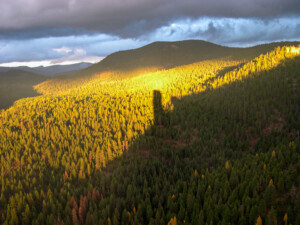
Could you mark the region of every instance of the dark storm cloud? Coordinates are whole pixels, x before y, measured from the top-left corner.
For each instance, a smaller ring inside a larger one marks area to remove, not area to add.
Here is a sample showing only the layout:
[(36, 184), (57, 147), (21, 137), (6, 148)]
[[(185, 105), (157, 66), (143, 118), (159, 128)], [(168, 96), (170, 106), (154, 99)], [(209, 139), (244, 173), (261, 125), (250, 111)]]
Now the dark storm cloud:
[(92, 57), (100, 58), (116, 51), (139, 47), (154, 41), (175, 41), (189, 39), (200, 39), (228, 46), (246, 46), (275, 41), (292, 40), (300, 40), (300, 0), (295, 0), (0, 0), (0, 63), (5, 63), (25, 61), (37, 61), (44, 60), (54, 62), (72, 61)]
[[(47, 36), (64, 36), (68, 34), (72, 34), (85, 33), (90, 31), (94, 31), (116, 35), (122, 37), (138, 37), (144, 33), (152, 31), (176, 19), (185, 18), (191, 18), (195, 19), (204, 16), (219, 17), (242, 18), (256, 18), (267, 19), (294, 15), (299, 16), (300, 12), (300, 0), (189, 0), (100, 0), (53, 0), (49, 1), (31, 0), (20, 0), (8, 1), (0, 1), (1, 14), (0, 15), (0, 36), (12, 38), (26, 38), (36, 36), (36, 37)], [(17, 31), (27, 31), (23, 34)]]
[(47, 37), (60, 37), (72, 35), (79, 35), (83, 34), (88, 35), (93, 35), (97, 33), (97, 31), (86, 30), (81, 28), (38, 28), (40, 29), (36, 29), (16, 30), (10, 30), (12, 29), (7, 30), (5, 29), (0, 31), (0, 40), (10, 39), (19, 40), (33, 39)]

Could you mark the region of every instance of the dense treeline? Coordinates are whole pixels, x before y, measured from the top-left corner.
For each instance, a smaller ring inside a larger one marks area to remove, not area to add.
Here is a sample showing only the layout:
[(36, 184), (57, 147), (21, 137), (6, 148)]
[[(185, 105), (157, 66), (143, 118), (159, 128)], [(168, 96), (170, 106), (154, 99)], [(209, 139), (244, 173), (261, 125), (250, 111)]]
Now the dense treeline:
[(113, 74), (118, 78), (122, 77), (135, 76), (150, 72), (176, 67), (206, 60), (218, 59), (226, 57), (229, 57), (234, 60), (249, 60), (271, 51), (278, 47), (296, 45), (300, 42), (277, 42), (259, 45), (251, 47), (243, 48), (226, 47), (203, 41), (197, 40), (184, 40), (186, 41), (168, 42), (155, 42), (137, 49), (122, 51), (111, 54), (99, 62), (90, 67), (75, 74), (47, 80), (46, 82), (37, 86), (37, 89), (44, 94), (48, 94), (55, 93), (82, 86), (101, 76), (109, 77)]
[[(30, 99), (22, 99), (9, 109), (0, 113), (0, 137), (1, 174), (0, 221), (5, 224), (165, 224), (260, 224), (296, 224), (300, 222), (299, 176), (300, 172), (299, 135), (300, 126), (299, 105), (299, 77), (300, 60), (289, 48), (283, 47), (248, 62), (237, 62), (226, 59), (212, 60), (127, 78), (120, 79), (116, 76), (96, 77), (80, 87), (72, 88), (65, 82), (39, 86), (38, 90), (46, 95)], [(153, 90), (158, 90), (162, 98), (162, 110), (153, 110)]]

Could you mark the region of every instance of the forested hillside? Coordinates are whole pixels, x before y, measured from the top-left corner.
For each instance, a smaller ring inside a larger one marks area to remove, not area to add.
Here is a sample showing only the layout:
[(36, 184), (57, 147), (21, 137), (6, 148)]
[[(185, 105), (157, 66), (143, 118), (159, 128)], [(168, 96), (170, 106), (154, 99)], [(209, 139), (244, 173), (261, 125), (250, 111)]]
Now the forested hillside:
[(300, 194), (299, 190), (300, 160), (299, 134), (300, 128), (299, 102), (300, 58), (298, 48), (278, 47), (272, 51), (251, 60), (235, 58), (213, 58), (190, 64), (136, 75), (128, 72), (118, 73), (110, 72), (85, 81), (83, 76), (70, 85), (67, 77), (50, 80), (35, 87), (43, 96), (18, 100), (12, 108), (0, 111), (0, 146), (1, 168), (0, 222), (6, 224), (172, 224), (300, 224)]
[(244, 48), (237, 48), (221, 46), (208, 42), (197, 40), (186, 40), (188, 41), (170, 42), (155, 42), (137, 49), (122, 51), (111, 54), (98, 63), (73, 75), (50, 79), (36, 87), (37, 91), (44, 94), (51, 94), (71, 89), (80, 86), (100, 77), (111, 78), (112, 74), (116, 80), (118, 77), (119, 79), (131, 77), (151, 72), (159, 71), (206, 60), (212, 60), (225, 58), (238, 61), (249, 60), (271, 51), (275, 48), (278, 47), (293, 45), (298, 45), (300, 42), (285, 42), (273, 43)]

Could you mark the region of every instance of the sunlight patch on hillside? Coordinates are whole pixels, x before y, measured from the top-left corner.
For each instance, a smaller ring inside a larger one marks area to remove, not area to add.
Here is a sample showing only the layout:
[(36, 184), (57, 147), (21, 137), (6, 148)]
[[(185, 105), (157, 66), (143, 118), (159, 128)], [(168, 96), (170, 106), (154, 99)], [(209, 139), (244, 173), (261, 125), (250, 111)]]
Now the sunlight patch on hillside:
[(287, 52), (290, 53), (297, 55), (299, 55), (300, 53), (300, 46), (298, 47), (290, 46), (292, 47), (287, 47)]
[[(275, 68), (286, 59), (291, 59), (297, 54), (284, 48), (276, 48), (273, 52), (258, 57), (242, 65), (240, 61), (232, 61), (225, 59), (204, 61), (171, 69), (148, 73), (138, 76), (120, 79), (115, 75), (109, 74), (103, 77), (95, 77), (86, 84), (76, 88), (72, 88), (67, 91), (60, 93), (60, 88), (66, 88), (68, 84), (57, 82), (55, 87), (45, 85), (43, 90), (57, 94), (28, 99), (20, 100), (9, 110), (0, 112), (0, 118), (14, 118), (9, 120), (16, 130), (11, 133), (7, 131), (4, 124), (5, 134), (3, 140), (9, 140), (18, 136), (20, 132), (39, 137), (34, 149), (74, 149), (81, 154), (87, 154), (92, 148), (94, 155), (97, 145), (105, 154), (105, 160), (110, 160), (122, 154), (137, 137), (144, 134), (153, 124), (154, 119), (152, 107), (153, 90), (160, 90), (162, 98), (162, 107), (166, 110), (172, 109), (171, 99), (174, 97), (180, 100), (183, 97), (218, 88), (243, 79), (264, 74), (264, 72)], [(22, 148), (23, 144), (15, 143), (14, 149)], [(0, 147), (11, 148), (5, 143), (0, 141)], [(32, 139), (25, 139), (23, 143), (32, 143)], [(96, 156), (90, 163), (98, 163)], [(18, 130), (22, 122), (22, 130)], [(31, 119), (35, 122), (28, 123)], [(53, 143), (60, 143), (59, 145)]]

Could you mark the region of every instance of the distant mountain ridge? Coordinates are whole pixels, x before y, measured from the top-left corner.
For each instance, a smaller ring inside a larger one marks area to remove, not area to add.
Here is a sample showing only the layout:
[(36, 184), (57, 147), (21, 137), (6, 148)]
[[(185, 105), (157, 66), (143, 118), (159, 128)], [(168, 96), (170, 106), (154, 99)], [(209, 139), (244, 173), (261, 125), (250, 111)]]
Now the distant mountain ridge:
[(51, 93), (44, 90), (53, 90), (62, 92), (74, 88), (84, 85), (91, 81), (100, 77), (104, 77), (109, 78), (113, 77), (122, 79), (127, 77), (138, 76), (142, 74), (194, 63), (206, 60), (214, 60), (222, 58), (228, 58), (228, 60), (236, 60), (238, 61), (249, 60), (273, 50), (277, 47), (296, 45), (300, 45), (300, 42), (282, 42), (265, 44), (244, 48), (230, 47), (222, 46), (208, 42), (199, 40), (185, 40), (187, 41), (167, 42), (155, 42), (136, 49), (126, 50), (113, 53), (105, 58), (101, 61), (93, 65), (74, 74), (61, 76), (50, 79), (34, 87), (39, 93)]
[(33, 73), (38, 74), (49, 77), (59, 76), (60, 75), (71, 74), (75, 73), (92, 65), (92, 63), (91, 63), (81, 62), (83, 63), (79, 63), (67, 65), (56, 65), (44, 67), (45, 66), (33, 67), (22, 66), (18, 67), (0, 67), (0, 72), (6, 72), (14, 70), (20, 70)]
[(174, 67), (201, 61), (226, 57), (230, 57), (235, 60), (251, 59), (265, 53), (272, 51), (276, 46), (298, 45), (300, 42), (279, 42), (264, 44), (246, 48), (230, 47), (223, 46), (208, 42), (199, 40), (185, 40), (187, 41), (165, 42), (155, 42), (136, 49), (120, 51), (113, 53), (109, 55), (101, 61), (77, 73), (75, 77), (80, 76), (90, 75), (107, 71), (128, 71), (140, 69), (154, 68), (163, 69), (168, 69)]
[[(25, 93), (18, 96), (25, 97), (36, 95), (36, 92), (32, 92), (32, 86), (38, 93), (48, 94), (61, 92), (84, 85), (95, 79), (102, 77), (109, 79), (113, 77), (118, 79), (135, 76), (142, 74), (194, 63), (206, 60), (216, 60), (222, 58), (227, 58), (230, 60), (236, 60), (240, 61), (252, 59), (262, 54), (272, 51), (277, 47), (295, 45), (299, 45), (299, 42), (284, 42), (265, 44), (252, 47), (242, 48), (220, 46), (209, 42), (197, 40), (186, 40), (188, 41), (166, 42), (155, 42), (136, 49), (121, 51), (114, 53), (108, 56), (101, 61), (93, 65), (86, 63), (82, 63), (70, 65), (59, 65), (47, 67), (38, 67), (34, 68), (24, 67), (20, 67), (16, 71), (15, 68), (0, 68), (0, 70), (9, 71), (10, 73), (0, 73), (3, 93), (5, 95), (4, 89), (9, 94), (11, 89), (16, 89), (20, 86), (19, 92)], [(20, 72), (20, 69), (32, 74), (30, 75)], [(56, 76), (44, 82), (46, 77)], [(22, 82), (28, 86), (23, 90)], [(37, 74), (44, 75), (38, 78), (36, 79)], [(7, 76), (10, 74), (12, 80)]]

